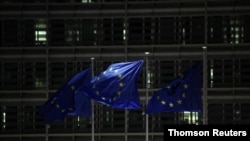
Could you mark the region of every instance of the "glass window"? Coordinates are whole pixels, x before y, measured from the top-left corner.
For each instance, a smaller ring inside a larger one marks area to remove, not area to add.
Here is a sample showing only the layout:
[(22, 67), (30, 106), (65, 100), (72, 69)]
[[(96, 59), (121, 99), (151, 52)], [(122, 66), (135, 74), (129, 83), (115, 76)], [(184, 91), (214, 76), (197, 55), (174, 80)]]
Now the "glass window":
[(47, 44), (47, 27), (46, 20), (41, 19), (36, 21), (35, 30), (35, 44), (38, 46), (43, 46)]

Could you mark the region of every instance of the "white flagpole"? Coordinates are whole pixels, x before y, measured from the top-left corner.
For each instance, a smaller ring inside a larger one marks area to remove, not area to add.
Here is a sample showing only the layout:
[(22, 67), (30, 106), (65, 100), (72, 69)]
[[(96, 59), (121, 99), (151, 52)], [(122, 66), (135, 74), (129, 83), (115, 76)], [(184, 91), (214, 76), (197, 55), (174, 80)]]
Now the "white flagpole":
[(207, 125), (207, 47), (205, 46), (201, 47), (203, 48), (203, 125)]
[[(94, 119), (94, 101), (92, 98), (91, 103), (91, 105), (92, 109), (91, 107), (92, 111), (91, 121), (92, 127), (92, 132), (91, 130), (92, 136), (92, 141), (96, 140), (95, 139), (94, 130), (95, 132), (94, 127), (95, 122)], [(91, 58), (91, 62), (92, 72), (92, 78), (94, 75), (94, 59), (96, 58)]]
[[(146, 58), (146, 102), (145, 103), (149, 102), (148, 101), (148, 56), (150, 53), (149, 52), (145, 52)], [(148, 138), (148, 131), (149, 133), (148, 128), (149, 128), (148, 125), (149, 127), (148, 122), (148, 114), (146, 114), (146, 141), (148, 141), (149, 136)]]

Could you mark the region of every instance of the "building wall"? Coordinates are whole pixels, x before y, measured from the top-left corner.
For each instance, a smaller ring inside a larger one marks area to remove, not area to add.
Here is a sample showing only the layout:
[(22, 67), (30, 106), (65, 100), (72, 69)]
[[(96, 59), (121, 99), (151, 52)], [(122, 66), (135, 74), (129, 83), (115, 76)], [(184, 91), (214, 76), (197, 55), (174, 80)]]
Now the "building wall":
[[(146, 77), (149, 76), (149, 97), (153, 95), (155, 91), (178, 76), (182, 72), (196, 62), (203, 60), (203, 46), (207, 46), (207, 104), (207, 124), (250, 124), (250, 119), (250, 75), (249, 71), (250, 65), (250, 2), (246, 0), (225, 0), (221, 1), (209, 0), (202, 1), (198, 0), (191, 0), (185, 1), (175, 0), (171, 1), (135, 0), (116, 1), (108, 0), (14, 0), (1, 0), (0, 5), (0, 107), (1, 112), (0, 119), (0, 140), (17, 141), (42, 140), (40, 141), (70, 140), (74, 141), (91, 139), (91, 119), (84, 117), (68, 117), (63, 121), (46, 126), (38, 113), (40, 107), (67, 79), (75, 73), (91, 66), (91, 57), (94, 57), (94, 74), (98, 73), (114, 62), (129, 61), (145, 58), (144, 52), (150, 52), (149, 61), (149, 74), (146, 76), (146, 67), (144, 66), (138, 82), (141, 101), (144, 108), (147, 103), (145, 98), (146, 92)], [(112, 109), (95, 102), (95, 140), (99, 141), (112, 140), (136, 141), (145, 140), (146, 119), (143, 115), (144, 110), (124, 110)], [(164, 124), (203, 124), (202, 113), (183, 113), (165, 113), (149, 116), (149, 141), (162, 140)]]

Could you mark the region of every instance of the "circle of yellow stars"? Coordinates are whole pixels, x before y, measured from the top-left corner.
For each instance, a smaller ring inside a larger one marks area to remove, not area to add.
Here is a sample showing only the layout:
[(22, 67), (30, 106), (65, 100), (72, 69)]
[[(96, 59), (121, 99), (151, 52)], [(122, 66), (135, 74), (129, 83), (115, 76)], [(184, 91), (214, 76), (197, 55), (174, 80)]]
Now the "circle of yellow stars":
[[(172, 101), (168, 103), (163, 99), (160, 98), (160, 96), (157, 96), (157, 100), (160, 100), (160, 103), (163, 105), (167, 105), (171, 108), (175, 107), (177, 105), (181, 105), (183, 101), (186, 96), (186, 94), (184, 91), (179, 98), (175, 101)], [(185, 92), (185, 89), (188, 89), (188, 84), (184, 84), (183, 87)], [(171, 89), (171, 86), (168, 85), (167, 88), (170, 89)]]
[[(106, 99), (108, 98), (100, 95), (102, 94), (97, 90), (95, 90), (95, 95), (100, 98), (100, 99), (104, 101), (108, 100), (109, 103), (111, 103), (115, 101), (120, 96), (122, 92), (122, 88), (123, 89), (125, 85), (122, 81), (123, 76), (121, 75), (123, 74), (118, 74), (117, 77), (118, 81), (120, 81), (118, 84), (118, 89), (116, 93), (116, 95), (111, 98)], [(96, 81), (97, 79), (97, 82), (96, 83), (101, 80), (101, 77), (97, 77)], [(95, 89), (96, 89), (96, 85), (93, 85), (92, 88)], [(118, 70), (114, 70), (114, 72), (118, 73)], [(106, 71), (104, 71), (103, 74), (106, 74)], [(113, 71), (112, 67), (110, 70), (111, 71)]]
[[(53, 100), (49, 103), (52, 105), (56, 105), (54, 106), (62, 112), (60, 113), (64, 113), (66, 111), (73, 111), (73, 108), (71, 107), (67, 108), (63, 108), (57, 101), (56, 103), (56, 99), (54, 100)], [(75, 95), (77, 92), (76, 88), (73, 84), (70, 88), (74, 93)]]

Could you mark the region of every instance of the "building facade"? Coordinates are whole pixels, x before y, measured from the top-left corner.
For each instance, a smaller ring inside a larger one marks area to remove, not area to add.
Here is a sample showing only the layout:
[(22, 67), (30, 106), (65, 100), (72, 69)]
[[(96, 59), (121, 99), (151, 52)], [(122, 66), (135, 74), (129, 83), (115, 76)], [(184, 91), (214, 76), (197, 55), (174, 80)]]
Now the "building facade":
[[(202, 113), (190, 112), (162, 113), (149, 116), (149, 141), (162, 141), (164, 125), (173, 124), (179, 125), (184, 124), (203, 124), (204, 119), (209, 124), (250, 124), (250, 0), (223, 0), (219, 1), (213, 0), (189, 0), (185, 1), (179, 0), (1, 0), (0, 5), (0, 110), (0, 139), (11, 141), (68, 141), (91, 140), (91, 119), (84, 117), (68, 117), (63, 121), (46, 126), (38, 113), (40, 107), (65, 81), (75, 73), (89, 67), (94, 63), (94, 74), (101, 72), (111, 63), (146, 59), (145, 52), (150, 52), (148, 59), (148, 71), (143, 67), (138, 83), (141, 102), (144, 109), (147, 103), (146, 96), (146, 83), (148, 87), (149, 98), (165, 84), (172, 80), (197, 61), (202, 61), (204, 57), (203, 45), (207, 47), (206, 53), (207, 59), (206, 66), (207, 108), (207, 117), (203, 118)], [(137, 110), (124, 110), (112, 109), (96, 102), (94, 107), (95, 127), (95, 141), (102, 141), (108, 140), (135, 141), (145, 140), (146, 118), (143, 113), (145, 109)], [(92, 63), (91, 57), (95, 58)]]

